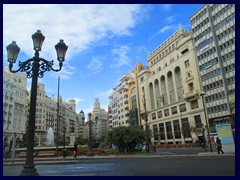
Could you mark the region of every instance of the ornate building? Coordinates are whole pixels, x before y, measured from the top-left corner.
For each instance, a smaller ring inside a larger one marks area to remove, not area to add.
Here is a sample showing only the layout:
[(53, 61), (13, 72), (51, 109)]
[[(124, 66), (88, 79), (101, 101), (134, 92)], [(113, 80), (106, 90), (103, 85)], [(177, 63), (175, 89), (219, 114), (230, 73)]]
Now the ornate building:
[[(205, 122), (203, 110), (203, 104), (201, 98), (198, 97), (201, 90), (197, 68), (194, 49), (191, 32), (184, 30), (179, 24), (179, 29), (170, 37), (152, 52), (148, 57), (148, 67), (140, 72), (138, 76), (139, 96), (142, 100), (145, 96), (147, 119), (148, 117), (148, 122), (151, 132), (151, 141), (158, 143), (182, 143), (195, 141), (198, 139), (197, 134), (185, 133), (184, 129), (191, 127), (196, 127), (200, 129)], [(143, 103), (140, 103), (140, 112), (142, 118), (145, 113)], [(145, 124), (143, 117), (141, 124)]]
[(102, 138), (107, 134), (108, 128), (108, 113), (103, 109), (101, 109), (99, 100), (96, 98), (94, 103), (94, 107), (92, 113), (92, 122), (93, 120), (92, 127), (92, 137), (96, 140), (98, 140)]

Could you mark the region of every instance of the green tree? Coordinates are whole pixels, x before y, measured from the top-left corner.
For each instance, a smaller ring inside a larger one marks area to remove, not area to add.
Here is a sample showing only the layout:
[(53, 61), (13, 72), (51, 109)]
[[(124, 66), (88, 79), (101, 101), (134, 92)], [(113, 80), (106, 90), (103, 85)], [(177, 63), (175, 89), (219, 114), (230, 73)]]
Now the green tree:
[(185, 142), (185, 138), (186, 138), (190, 137), (192, 141), (193, 142), (194, 142), (193, 139), (192, 135), (195, 133), (196, 134), (199, 130), (199, 128), (197, 128), (192, 124), (189, 125), (188, 123), (187, 125), (183, 125), (181, 131), (181, 132), (183, 136)]
[(132, 126), (128, 127), (122, 126), (121, 126), (113, 128), (111, 131), (108, 132), (106, 139), (106, 144), (110, 146), (113, 144), (117, 146), (118, 146), (119, 151), (122, 152), (126, 150), (134, 151), (136, 144), (141, 143), (143, 143), (146, 139), (145, 134), (143, 130), (140, 126)]
[(88, 139), (84, 139), (80, 137), (77, 137), (79, 138), (75, 138), (77, 139), (75, 140), (78, 145), (86, 145), (88, 143)]

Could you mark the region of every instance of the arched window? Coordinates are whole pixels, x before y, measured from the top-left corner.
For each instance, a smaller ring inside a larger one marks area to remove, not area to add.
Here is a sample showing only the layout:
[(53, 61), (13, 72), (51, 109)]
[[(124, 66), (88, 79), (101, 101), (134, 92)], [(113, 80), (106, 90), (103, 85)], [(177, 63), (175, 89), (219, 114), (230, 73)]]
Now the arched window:
[(183, 99), (183, 93), (184, 93), (183, 89), (182, 78), (180, 67), (176, 67), (174, 72), (175, 74), (175, 79), (176, 85), (177, 95), (179, 100), (182, 99)]
[(155, 95), (156, 99), (155, 97), (156, 104), (156, 107), (159, 108), (160, 106), (160, 96), (159, 83), (158, 79), (157, 78), (154, 82), (155, 91)]
[(152, 110), (155, 109), (154, 100), (155, 99), (154, 96), (153, 84), (151, 82), (149, 85), (149, 90), (150, 98), (151, 108)]

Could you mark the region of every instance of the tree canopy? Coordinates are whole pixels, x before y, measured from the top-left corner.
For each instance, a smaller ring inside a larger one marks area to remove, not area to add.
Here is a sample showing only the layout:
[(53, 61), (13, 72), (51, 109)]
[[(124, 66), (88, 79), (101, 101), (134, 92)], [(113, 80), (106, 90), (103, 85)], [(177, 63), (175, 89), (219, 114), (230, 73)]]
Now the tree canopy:
[(124, 151), (126, 149), (130, 150), (134, 150), (135, 146), (139, 143), (143, 143), (146, 140), (145, 133), (141, 127), (139, 126), (131, 126), (127, 127), (123, 126), (118, 126), (120, 127), (116, 127), (112, 128), (112, 130), (108, 132), (108, 134), (106, 138), (106, 141), (108, 145), (113, 145), (111, 144), (117, 145), (120, 151)]

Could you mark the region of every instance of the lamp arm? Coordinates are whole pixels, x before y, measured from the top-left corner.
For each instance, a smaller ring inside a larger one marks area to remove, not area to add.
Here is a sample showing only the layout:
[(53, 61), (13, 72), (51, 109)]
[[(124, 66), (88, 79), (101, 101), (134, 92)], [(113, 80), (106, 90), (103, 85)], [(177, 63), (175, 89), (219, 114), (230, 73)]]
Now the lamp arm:
[(10, 72), (15, 73), (20, 72), (18, 71), (22, 72), (26, 72), (27, 73), (27, 77), (30, 78), (32, 77), (32, 71), (34, 59), (32, 58), (27, 60), (24, 62), (20, 62), (19, 60), (19, 69), (15, 70), (11, 69), (13, 68), (13, 64), (12, 62), (9, 64), (9, 68)]
[(53, 59), (52, 61), (48, 61), (42, 58), (39, 58), (39, 66), (40, 64), (39, 68), (39, 72), (38, 74), (39, 78), (42, 78), (44, 74), (44, 72), (52, 70), (53, 71), (57, 72), (61, 70), (62, 68), (63, 63), (61, 61), (59, 64), (60, 68), (59, 66), (59, 69), (55, 69), (52, 67), (54, 63)]
[(52, 67), (54, 63), (53, 64), (53, 59), (52, 61), (48, 61), (42, 58), (37, 58), (37, 62), (35, 56), (34, 58), (29, 59), (23, 62), (19, 61), (19, 69), (15, 70), (13, 70), (13, 65), (12, 61), (9, 65), (9, 68), (10, 72), (14, 73), (21, 72), (26, 72), (27, 76), (27, 78), (32, 78), (33, 74), (33, 71), (34, 63), (38, 63), (39, 65), (38, 73), (38, 77), (41, 78), (44, 76), (44, 72), (53, 70), (53, 71), (57, 72), (61, 70), (63, 65), (63, 64), (61, 61), (59, 64), (59, 69), (55, 69)]

